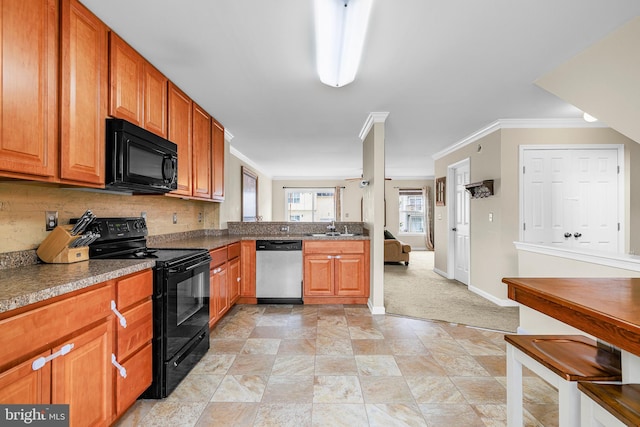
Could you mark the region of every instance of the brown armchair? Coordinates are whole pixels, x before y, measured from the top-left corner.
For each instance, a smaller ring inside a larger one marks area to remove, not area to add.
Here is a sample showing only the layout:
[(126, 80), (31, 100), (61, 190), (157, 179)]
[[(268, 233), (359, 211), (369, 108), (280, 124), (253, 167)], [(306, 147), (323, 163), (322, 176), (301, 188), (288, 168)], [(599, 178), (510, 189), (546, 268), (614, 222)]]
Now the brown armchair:
[[(407, 266), (409, 263), (409, 254), (411, 251), (411, 246), (403, 243), (392, 236), (389, 232), (385, 231), (384, 252), (384, 262), (404, 262)], [(392, 238), (388, 238), (389, 235)]]

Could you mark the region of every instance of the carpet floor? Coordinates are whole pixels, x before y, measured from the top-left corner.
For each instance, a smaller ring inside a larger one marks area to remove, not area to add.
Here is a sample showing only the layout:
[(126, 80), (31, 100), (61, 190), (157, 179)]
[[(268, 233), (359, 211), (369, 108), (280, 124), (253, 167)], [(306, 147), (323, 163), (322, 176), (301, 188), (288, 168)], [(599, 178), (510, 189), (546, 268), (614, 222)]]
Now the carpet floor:
[(409, 265), (390, 263), (385, 263), (384, 276), (384, 300), (387, 313), (425, 319), (442, 321), (507, 332), (515, 332), (519, 322), (519, 309), (515, 307), (502, 307), (468, 290), (467, 286), (457, 281), (444, 278), (433, 271), (434, 265), (434, 253), (430, 251), (413, 251)]

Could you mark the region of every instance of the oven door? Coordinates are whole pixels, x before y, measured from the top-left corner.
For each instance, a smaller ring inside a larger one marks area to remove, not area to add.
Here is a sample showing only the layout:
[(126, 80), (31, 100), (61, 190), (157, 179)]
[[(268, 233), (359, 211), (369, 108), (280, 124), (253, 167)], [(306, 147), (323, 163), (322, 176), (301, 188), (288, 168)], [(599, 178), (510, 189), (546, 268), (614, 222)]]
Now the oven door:
[(165, 273), (166, 286), (165, 311), (165, 350), (164, 359), (168, 360), (173, 358), (183, 347), (187, 346), (192, 339), (200, 334), (203, 328), (208, 328), (209, 316), (209, 286), (210, 280), (209, 271), (210, 257), (195, 264), (185, 264), (167, 267)]

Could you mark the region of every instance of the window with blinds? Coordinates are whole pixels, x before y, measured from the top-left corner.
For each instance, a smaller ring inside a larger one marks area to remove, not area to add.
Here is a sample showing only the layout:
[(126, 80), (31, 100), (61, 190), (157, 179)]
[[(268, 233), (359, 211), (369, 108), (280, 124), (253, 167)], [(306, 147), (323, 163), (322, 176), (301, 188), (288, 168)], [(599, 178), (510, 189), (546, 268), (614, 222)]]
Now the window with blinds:
[(412, 234), (425, 234), (425, 197), (422, 189), (399, 189), (399, 233)]

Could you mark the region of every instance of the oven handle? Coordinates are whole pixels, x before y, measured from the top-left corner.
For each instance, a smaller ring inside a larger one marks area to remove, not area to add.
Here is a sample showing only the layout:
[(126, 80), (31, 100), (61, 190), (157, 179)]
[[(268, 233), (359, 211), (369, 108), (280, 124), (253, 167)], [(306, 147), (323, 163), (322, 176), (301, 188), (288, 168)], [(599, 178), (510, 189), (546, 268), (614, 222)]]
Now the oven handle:
[(204, 332), (198, 336), (197, 340), (178, 357), (173, 363), (174, 367), (177, 367), (188, 357), (194, 347), (195, 348), (206, 336), (207, 334), (208, 333)]
[(190, 266), (187, 267), (183, 270), (176, 268), (169, 268), (168, 271), (170, 273), (178, 273), (184, 271), (188, 271), (205, 265), (209, 265), (211, 261), (210, 260), (206, 260), (194, 265)]

